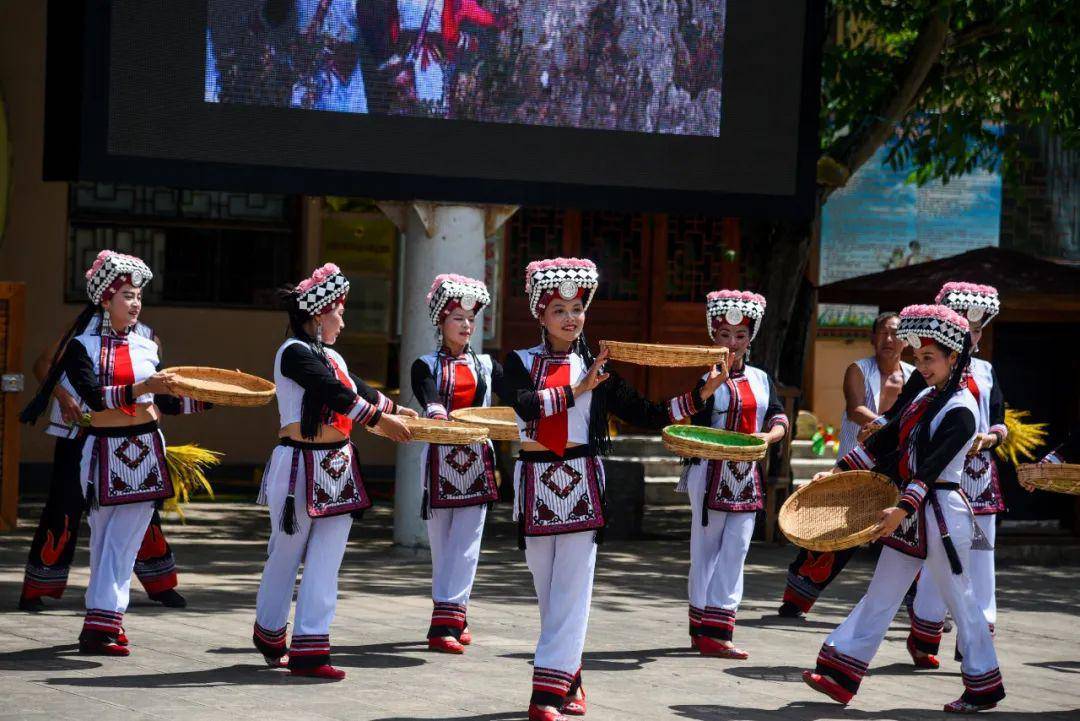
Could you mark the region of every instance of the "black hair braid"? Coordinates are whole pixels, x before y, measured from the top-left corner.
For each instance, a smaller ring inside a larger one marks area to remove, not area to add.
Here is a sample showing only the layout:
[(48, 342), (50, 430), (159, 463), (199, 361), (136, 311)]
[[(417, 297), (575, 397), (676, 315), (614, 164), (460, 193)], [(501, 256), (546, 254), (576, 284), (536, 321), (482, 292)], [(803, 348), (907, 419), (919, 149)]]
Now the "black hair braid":
[[(964, 374), (970, 364), (972, 343), (970, 333), (965, 333), (962, 348), (956, 363), (950, 376), (943, 388), (933, 399), (921, 419), (917, 437), (920, 447), (927, 447), (930, 439), (930, 427), (933, 419), (959, 388)], [(935, 479), (923, 479), (929, 483)], [(944, 346), (939, 345), (944, 351)]]
[(34, 424), (47, 407), (52, 394), (63, 373), (60, 361), (71, 339), (85, 331), (98, 309), (95, 304), (89, 303), (83, 309), (69, 328), (59, 343), (50, 363), (46, 376), (37, 393), (27, 404), (20, 413), (19, 420), (24, 423)]

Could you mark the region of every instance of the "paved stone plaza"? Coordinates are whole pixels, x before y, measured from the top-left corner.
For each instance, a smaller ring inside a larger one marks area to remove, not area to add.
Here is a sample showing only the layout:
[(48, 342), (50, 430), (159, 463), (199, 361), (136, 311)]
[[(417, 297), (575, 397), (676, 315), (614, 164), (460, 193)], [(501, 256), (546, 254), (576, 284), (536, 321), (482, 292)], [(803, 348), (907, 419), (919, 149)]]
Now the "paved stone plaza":
[[(189, 599), (189, 609), (170, 611), (150, 602), (135, 582), (125, 624), (134, 649), (129, 659), (85, 657), (77, 653), (87, 558), (83, 537), (67, 596), (37, 616), (15, 610), (35, 507), (24, 507), (20, 532), (0, 538), (0, 719), (227, 719), (333, 719), (397, 721), (432, 719), (523, 720), (530, 688), (531, 656), (538, 629), (538, 614), (529, 577), (504, 505), (491, 517), (469, 618), (476, 639), (463, 658), (427, 652), (424, 637), (430, 612), (427, 558), (393, 549), (389, 539), (390, 512), (383, 506), (356, 525), (342, 570), (338, 616), (332, 630), (333, 661), (350, 675), (339, 683), (292, 679), (285, 671), (266, 669), (250, 644), (253, 611), (268, 529), (265, 510), (246, 503), (191, 506), (187, 525), (166, 524), (180, 567), (180, 589)], [(649, 516), (650, 541), (610, 542), (601, 547), (584, 667), (591, 719), (855, 720), (943, 718), (940, 708), (961, 692), (959, 666), (951, 660), (952, 635), (945, 637), (942, 670), (913, 672), (903, 645), (906, 632), (899, 615), (855, 702), (847, 709), (824, 701), (801, 683), (799, 671), (812, 664), (823, 638), (862, 593), (872, 568), (869, 554), (853, 564), (807, 622), (789, 622), (774, 615), (792, 548), (753, 545), (735, 640), (752, 654), (747, 662), (705, 659), (687, 649), (685, 588), (688, 510), (673, 509)], [(1080, 720), (1080, 567), (1012, 566), (999, 569), (998, 649), (1009, 697), (991, 719)]]

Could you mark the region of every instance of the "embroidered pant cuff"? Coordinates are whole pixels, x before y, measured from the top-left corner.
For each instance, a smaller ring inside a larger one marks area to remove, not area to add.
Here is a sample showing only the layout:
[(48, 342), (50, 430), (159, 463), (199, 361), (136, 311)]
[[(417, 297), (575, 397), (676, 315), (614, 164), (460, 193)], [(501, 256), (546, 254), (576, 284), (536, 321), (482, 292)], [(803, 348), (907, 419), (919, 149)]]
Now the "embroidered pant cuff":
[(158, 594), (176, 588), (178, 584), (178, 578), (175, 569), (161, 575), (148, 576), (143, 574), (139, 574), (136, 568), (136, 573), (147, 594)]
[(47, 579), (33, 578), (28, 571), (24, 579), (21, 595), (26, 599), (35, 599), (45, 597), (60, 599), (63, 594), (67, 584), (67, 576), (66, 572), (62, 577)]
[(934, 622), (919, 618), (912, 611), (911, 616), (910, 638), (913, 646), (919, 651), (926, 654), (935, 655), (939, 653), (940, 644), (944, 628), (944, 621)]
[(560, 707), (565, 700), (578, 674), (570, 674), (559, 670), (537, 667), (533, 673), (531, 704), (546, 706)]
[(963, 681), (965, 688), (962, 698), (965, 702), (977, 705), (986, 705), (999, 702), (1005, 698), (1005, 692), (999, 668), (996, 668), (988, 672), (975, 677), (963, 672)]
[(257, 649), (267, 657), (275, 658), (279, 658), (285, 655), (286, 651), (286, 625), (275, 631), (266, 629), (257, 623), (254, 624), (253, 637), (253, 642)]
[(813, 606), (817, 599), (817, 595), (812, 597), (802, 592), (794, 587), (789, 583), (786, 587), (783, 595), (782, 602), (790, 604), (797, 608), (804, 613), (808, 613)]
[(692, 605), (689, 608), (689, 634), (692, 636), (698, 636), (702, 634), (701, 629), (703, 610)]
[(868, 664), (838, 652), (834, 648), (824, 645), (818, 655), (815, 672), (831, 679), (843, 688), (853, 694), (857, 693), (862, 679), (865, 675), (868, 668)]
[(306, 669), (315, 668), (330, 663), (330, 648), (329, 635), (307, 635), (299, 636), (294, 634), (289, 651), (289, 660), (288, 665), (290, 669)]
[(95, 609), (87, 609), (82, 630), (79, 637), (80, 641), (97, 642), (110, 641), (114, 643), (121, 630), (124, 613)]
[(703, 613), (700, 634), (706, 636), (724, 641), (732, 641), (735, 618), (735, 611), (716, 607), (706, 607)]

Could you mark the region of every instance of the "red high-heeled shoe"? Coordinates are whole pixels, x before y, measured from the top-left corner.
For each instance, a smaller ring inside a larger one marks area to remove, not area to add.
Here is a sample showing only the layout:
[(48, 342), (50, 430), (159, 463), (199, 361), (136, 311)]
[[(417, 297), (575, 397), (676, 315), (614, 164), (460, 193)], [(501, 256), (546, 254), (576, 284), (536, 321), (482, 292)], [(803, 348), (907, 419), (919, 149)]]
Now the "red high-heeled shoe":
[(463, 654), (465, 650), (464, 646), (456, 639), (452, 637), (436, 637), (428, 639), (428, 649), (440, 652), (454, 654)]
[(129, 648), (111, 641), (103, 642), (89, 642), (80, 640), (79, 645), (79, 653), (87, 655), (98, 655), (120, 657), (125, 657), (129, 656), (131, 652)]
[(734, 646), (726, 646), (723, 642), (708, 636), (701, 636), (698, 640), (698, 650), (704, 656), (724, 658), (734, 660), (744, 660), (748, 658), (748, 653)]
[(921, 653), (916, 649), (913, 637), (909, 636), (906, 643), (907, 649), (916, 668), (933, 670), (940, 668), (940, 662), (936, 655)]
[(805, 669), (802, 674), (804, 682), (813, 689), (818, 692), (828, 696), (835, 701), (845, 706), (850, 702), (854, 695), (826, 676)]
[(581, 697), (578, 699), (568, 699), (560, 709), (563, 714), (570, 716), (585, 716), (587, 708), (586, 695), (583, 688), (581, 688)]
[(125, 647), (129, 645), (129, 641), (127, 636), (123, 627), (122, 626), (117, 636), (116, 643), (121, 646)]
[(543, 708), (534, 704), (530, 704), (528, 712), (528, 721), (569, 721), (569, 719), (558, 711), (551, 708)]
[(317, 667), (309, 668), (299, 668), (289, 669), (292, 675), (304, 677), (311, 677), (337, 681), (345, 678), (346, 672), (328, 664), (324, 664)]
[(459, 641), (462, 645), (467, 646), (472, 643), (472, 637), (470, 629), (467, 627), (465, 627), (462, 632), (460, 636)]

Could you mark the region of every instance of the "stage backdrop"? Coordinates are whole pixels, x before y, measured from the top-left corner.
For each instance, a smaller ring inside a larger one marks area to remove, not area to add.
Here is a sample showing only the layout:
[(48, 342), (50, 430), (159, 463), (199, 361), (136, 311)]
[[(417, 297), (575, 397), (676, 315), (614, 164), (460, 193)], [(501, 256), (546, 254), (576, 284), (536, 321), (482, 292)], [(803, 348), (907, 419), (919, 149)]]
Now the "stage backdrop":
[(182, 2), (160, 0), (54, 0), (50, 4), (46, 174), (53, 178), (123, 179), (134, 182), (442, 200), (464, 200), (805, 216), (812, 207), (822, 3), (773, 0), (209, 0)]

